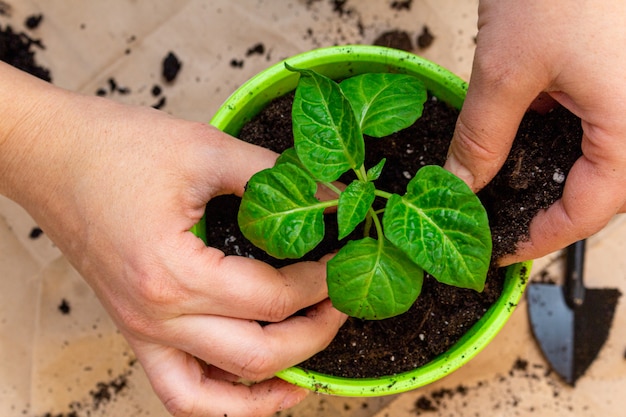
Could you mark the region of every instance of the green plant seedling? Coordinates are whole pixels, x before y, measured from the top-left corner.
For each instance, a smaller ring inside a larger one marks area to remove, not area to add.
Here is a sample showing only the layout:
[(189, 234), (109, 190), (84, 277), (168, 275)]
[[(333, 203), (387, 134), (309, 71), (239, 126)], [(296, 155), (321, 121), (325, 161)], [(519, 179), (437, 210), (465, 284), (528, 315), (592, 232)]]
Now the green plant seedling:
[[(406, 312), (420, 295), (425, 271), (443, 283), (482, 292), (490, 262), (492, 241), (486, 212), (479, 199), (462, 180), (439, 166), (426, 166), (420, 169), (408, 184), (404, 196), (376, 189), (375, 183), (384, 168), (385, 160), (368, 169), (364, 168), (365, 150), (365, 135), (382, 138), (411, 125), (421, 116), (428, 91), (418, 78), (406, 74), (371, 73), (354, 76), (339, 83), (311, 70), (286, 67), (300, 75), (292, 109), (294, 145), (279, 157), (274, 167), (259, 172), (250, 179), (243, 197), (238, 215), (239, 228), (251, 242), (277, 258), (299, 258), (317, 246), (325, 235), (324, 210), (336, 206), (340, 240), (352, 233), (363, 223), (363, 239), (349, 241), (327, 264), (327, 279), (329, 295), (335, 307), (349, 315), (365, 319), (383, 319)], [(320, 201), (315, 196), (320, 184), (336, 192), (337, 199)], [(354, 173), (353, 179), (342, 191), (332, 183), (348, 172)]]

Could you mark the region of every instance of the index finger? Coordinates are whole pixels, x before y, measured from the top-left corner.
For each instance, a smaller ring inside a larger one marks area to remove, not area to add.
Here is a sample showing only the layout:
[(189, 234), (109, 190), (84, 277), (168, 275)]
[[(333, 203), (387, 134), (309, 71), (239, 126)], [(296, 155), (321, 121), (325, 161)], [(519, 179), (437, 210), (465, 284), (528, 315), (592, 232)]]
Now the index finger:
[(520, 123), (530, 105), (546, 86), (545, 76), (535, 75), (533, 63), (527, 63), (519, 57), (508, 57), (486, 50), (479, 42), (477, 49), (467, 94), (459, 115), (444, 167), (462, 179), (475, 191), (480, 190), (494, 177), (506, 160)]

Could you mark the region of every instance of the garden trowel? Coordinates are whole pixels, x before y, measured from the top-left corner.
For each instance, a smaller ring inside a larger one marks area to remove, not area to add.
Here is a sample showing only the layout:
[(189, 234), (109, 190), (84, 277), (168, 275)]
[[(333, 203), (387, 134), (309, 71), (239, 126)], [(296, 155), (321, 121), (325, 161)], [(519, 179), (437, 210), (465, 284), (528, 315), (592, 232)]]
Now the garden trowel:
[(529, 285), (527, 294), (530, 323), (534, 335), (543, 353), (553, 370), (563, 378), (565, 382), (573, 386), (577, 380), (587, 369), (597, 356), (608, 336), (615, 310), (617, 301), (621, 294), (618, 289), (586, 289), (583, 282), (583, 274), (585, 251), (585, 240), (581, 240), (569, 246), (566, 250), (566, 270), (563, 285), (540, 283), (533, 283)]

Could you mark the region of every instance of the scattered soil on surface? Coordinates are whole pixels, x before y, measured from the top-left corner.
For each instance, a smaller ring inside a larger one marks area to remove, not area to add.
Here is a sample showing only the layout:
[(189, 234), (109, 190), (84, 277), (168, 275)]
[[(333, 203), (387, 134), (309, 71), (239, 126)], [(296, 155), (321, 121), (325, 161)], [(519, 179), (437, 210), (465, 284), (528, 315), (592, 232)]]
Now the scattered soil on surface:
[(60, 413), (56, 412), (48, 412), (36, 417), (76, 417), (101, 415), (101, 410), (105, 408), (110, 402), (115, 402), (117, 397), (128, 391), (130, 384), (130, 379), (137, 364), (136, 359), (130, 359), (127, 365), (129, 368), (115, 375), (112, 370), (109, 370), (109, 379), (103, 380), (96, 383), (88, 392), (88, 398), (78, 401), (74, 401), (67, 405), (68, 410)]
[(39, 237), (43, 235), (43, 231), (40, 227), (36, 226), (32, 228), (29, 234), (29, 238), (35, 240), (33, 239), (38, 239)]
[[(381, 33), (373, 42), (374, 45), (388, 47), (402, 50), (410, 52), (414, 52), (415, 50), (414, 45), (411, 39), (411, 35), (409, 32), (402, 30), (394, 29)], [(435, 40), (435, 36), (430, 31), (428, 26), (424, 25), (421, 32), (416, 37), (416, 45), (419, 50), (424, 50), (431, 46)]]
[(425, 25), (424, 25), (422, 29), (422, 31), (417, 37), (417, 44), (420, 49), (425, 49), (431, 46), (435, 39), (435, 36), (431, 33), (429, 27)]
[[(381, 322), (349, 319), (329, 347), (302, 365), (326, 373), (351, 377), (368, 377), (402, 372), (424, 364), (449, 348), (480, 318), (499, 296), (502, 290), (503, 270), (492, 268), (482, 293), (441, 284), (427, 275), (420, 297), (408, 313)], [(530, 111), (523, 120), (509, 157), (500, 173), (479, 195), (488, 211), (492, 230), (495, 259), (514, 251), (518, 242), (528, 237), (529, 222), (538, 211), (547, 208), (561, 196), (564, 180), (575, 160), (581, 155), (580, 143), (581, 133), (580, 120), (561, 106), (543, 115)], [(377, 181), (378, 188), (403, 195), (407, 183), (417, 170), (424, 165), (444, 163), (458, 111), (432, 97), (425, 105), (423, 116), (411, 127), (383, 139), (366, 138), (366, 167), (372, 167), (384, 156), (387, 160), (383, 174)], [(222, 249), (228, 254), (255, 257), (279, 267), (294, 261), (274, 259), (249, 243), (239, 232), (236, 222), (239, 198), (231, 196), (223, 196), (211, 201), (207, 207), (207, 222), (208, 244)], [(290, 114), (293, 95), (286, 95), (272, 103), (252, 121), (245, 125), (239, 135), (241, 139), (280, 152), (293, 145)], [(328, 215), (327, 238), (305, 259), (316, 259), (342, 245), (337, 239), (333, 215)]]
[[(35, 60), (35, 53), (37, 49), (45, 49), (41, 40), (34, 38), (24, 32), (16, 32), (11, 25), (7, 25), (3, 28), (0, 24), (0, 60), (46, 81), (51, 81), (51, 76), (49, 70), (37, 64)], [(27, 26), (32, 26), (36, 27), (42, 19), (42, 15), (38, 15), (29, 17), (26, 22)], [(37, 21), (35, 25), (33, 19)]]
[(412, 5), (412, 0), (395, 0), (391, 2), (390, 6), (391, 8), (399, 11), (402, 10), (410, 10)]
[[(506, 409), (506, 416), (521, 415), (543, 415), (542, 410), (550, 410), (549, 414), (554, 414), (555, 408), (574, 411), (569, 391), (563, 387), (558, 379), (544, 363), (531, 363), (526, 359), (518, 357), (513, 363), (506, 374), (496, 375), (493, 379), (477, 380), (470, 385), (460, 384), (455, 386), (438, 388), (430, 391), (425, 390), (414, 402), (412, 412), (416, 416), (445, 416), (462, 415), (468, 404), (483, 404), (483, 412), (472, 414), (477, 417), (499, 415)], [(527, 389), (541, 390), (546, 395), (537, 402), (537, 398), (533, 398), (533, 402), (528, 401), (524, 394)], [(531, 387), (520, 390), (520, 386)], [(580, 415), (576, 413), (571, 415)]]
[(178, 58), (175, 53), (170, 51), (167, 55), (163, 60), (162, 65), (162, 75), (166, 82), (173, 82), (177, 76), (182, 66), (182, 62)]
[(413, 44), (410, 36), (408, 32), (399, 30), (392, 30), (383, 33), (376, 38), (373, 43), (374, 45), (393, 48), (402, 50), (407, 51), (413, 51)]
[(70, 314), (71, 310), (71, 307), (68, 301), (64, 298), (63, 298), (60, 303), (58, 307), (58, 309), (62, 314), (66, 315)]

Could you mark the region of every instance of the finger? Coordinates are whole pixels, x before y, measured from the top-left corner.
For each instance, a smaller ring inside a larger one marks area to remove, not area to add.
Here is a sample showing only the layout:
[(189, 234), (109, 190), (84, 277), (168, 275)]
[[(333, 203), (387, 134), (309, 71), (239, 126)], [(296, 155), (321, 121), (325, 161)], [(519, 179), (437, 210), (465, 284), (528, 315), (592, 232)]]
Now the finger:
[(620, 166), (614, 167), (608, 164), (595, 164), (586, 157), (581, 157), (573, 166), (566, 181), (562, 198), (546, 210), (541, 212), (532, 220), (529, 230), (529, 240), (519, 243), (516, 253), (501, 260), (501, 265), (507, 265), (517, 261), (537, 258), (563, 248), (576, 241), (588, 237), (602, 229), (611, 219), (614, 215), (622, 211), (626, 205), (626, 191), (624, 187), (624, 178), (626, 178), (626, 170)]
[(269, 416), (278, 411), (292, 407), (306, 397), (308, 392), (275, 378), (255, 385), (249, 386), (215, 378), (215, 374), (205, 374), (204, 369), (195, 358), (183, 352), (170, 348), (145, 345), (135, 349), (156, 393), (172, 416), (201, 417), (261, 417)]
[(219, 155), (213, 159), (219, 165), (213, 166), (211, 170), (207, 170), (207, 175), (212, 176), (211, 181), (218, 180), (222, 188), (220, 194), (231, 194), (242, 195), (246, 184), (252, 175), (262, 170), (273, 166), (278, 155), (274, 152), (268, 149), (254, 145), (232, 137), (223, 133), (219, 135)]
[(185, 281), (169, 282), (156, 279), (155, 285), (175, 285), (183, 287), (174, 289), (160, 288), (156, 290), (166, 295), (158, 294), (150, 298), (163, 299), (161, 304), (172, 307), (171, 315), (188, 314), (205, 314), (209, 312), (215, 315), (272, 322), (280, 321), (300, 310), (320, 302), (327, 297), (326, 270), (325, 258), (318, 262), (311, 261), (301, 262), (278, 269), (258, 260), (237, 256), (226, 256), (219, 250), (205, 246), (191, 235), (192, 245), (199, 246), (200, 256), (187, 256), (182, 259), (170, 259), (174, 263), (168, 266), (168, 271), (177, 271), (178, 275), (186, 277)]
[(293, 366), (307, 359), (327, 347), (347, 317), (333, 308), (329, 299), (307, 310), (304, 315), (295, 315), (281, 322), (264, 325), (252, 320), (240, 320), (227, 317), (205, 316), (184, 316), (168, 321), (162, 330), (162, 337), (173, 343), (173, 347), (188, 352), (209, 364), (250, 381), (259, 381), (270, 377), (280, 370)]
[(485, 51), (479, 42), (466, 98), (458, 118), (445, 165), (447, 169), (462, 179), (475, 191), (485, 186), (495, 175), (502, 166), (508, 154), (520, 123), (529, 106), (548, 83), (543, 77), (533, 75), (532, 65), (525, 65), (523, 60), (519, 59), (515, 65), (511, 64), (513, 57), (508, 60), (504, 57)]
[[(207, 246), (190, 232), (183, 232), (175, 244), (162, 246), (152, 245), (162, 253), (154, 256), (160, 263), (137, 275), (142, 276), (133, 298), (135, 303), (142, 303), (145, 311), (152, 311), (161, 322), (183, 315), (206, 314), (270, 322), (278, 322), (302, 309), (313, 305), (328, 297), (326, 281), (326, 263), (329, 258), (324, 256), (320, 261), (301, 262), (278, 269), (258, 260), (237, 256), (225, 256), (222, 251)], [(130, 326), (141, 333), (149, 332), (158, 336), (158, 325), (147, 328), (141, 320), (130, 320)], [(151, 258), (138, 263), (151, 265), (156, 262)]]

